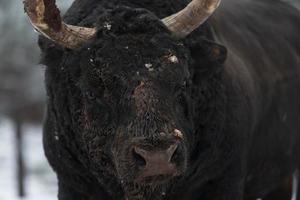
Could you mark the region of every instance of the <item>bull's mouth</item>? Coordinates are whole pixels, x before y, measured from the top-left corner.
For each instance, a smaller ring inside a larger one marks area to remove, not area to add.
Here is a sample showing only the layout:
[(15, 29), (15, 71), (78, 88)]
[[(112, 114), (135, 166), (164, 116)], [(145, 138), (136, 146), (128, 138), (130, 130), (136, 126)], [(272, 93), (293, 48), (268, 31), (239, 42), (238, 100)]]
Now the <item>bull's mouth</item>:
[[(146, 185), (141, 183), (128, 183), (123, 185), (125, 200), (153, 200), (151, 199), (161, 200), (163, 199), (165, 194), (166, 194), (166, 185), (162, 184), (157, 184), (157, 177), (152, 177), (153, 179), (150, 180), (150, 179), (146, 181), (150, 184)], [(156, 184), (154, 184), (154, 179), (155, 179)]]

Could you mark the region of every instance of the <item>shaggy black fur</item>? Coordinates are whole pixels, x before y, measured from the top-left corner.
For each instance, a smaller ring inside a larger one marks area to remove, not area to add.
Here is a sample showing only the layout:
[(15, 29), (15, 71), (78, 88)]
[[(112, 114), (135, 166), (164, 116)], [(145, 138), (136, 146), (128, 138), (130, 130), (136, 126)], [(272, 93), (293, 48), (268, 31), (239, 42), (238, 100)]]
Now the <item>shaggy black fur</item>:
[[(90, 27), (96, 26), (98, 30), (97, 35), (77, 50), (64, 49), (43, 37), (39, 41), (43, 56), (42, 62), (47, 65), (46, 76), (46, 86), (48, 94), (48, 112), (44, 129), (44, 145), (47, 158), (59, 177), (59, 200), (119, 200), (123, 199), (156, 200), (170, 199), (175, 200), (231, 200), (254, 199), (265, 196), (281, 184), (299, 166), (300, 96), (300, 65), (299, 61), (300, 43), (300, 13), (293, 8), (279, 1), (243, 0), (224, 0), (222, 6), (208, 23), (201, 26), (184, 40), (176, 40), (159, 19), (174, 13), (187, 5), (188, 1), (180, 0), (76, 0), (64, 18), (67, 23)], [(145, 136), (150, 145), (159, 148), (157, 140), (160, 131), (167, 132), (175, 128), (182, 130), (185, 138), (176, 161), (183, 175), (164, 183), (142, 184), (138, 185), (133, 182), (135, 170), (127, 156), (128, 143), (134, 137)], [(135, 97), (135, 91), (141, 84), (145, 84), (146, 97)], [(176, 56), (179, 62), (170, 62), (170, 56)], [(142, 100), (149, 106), (146, 111)]]

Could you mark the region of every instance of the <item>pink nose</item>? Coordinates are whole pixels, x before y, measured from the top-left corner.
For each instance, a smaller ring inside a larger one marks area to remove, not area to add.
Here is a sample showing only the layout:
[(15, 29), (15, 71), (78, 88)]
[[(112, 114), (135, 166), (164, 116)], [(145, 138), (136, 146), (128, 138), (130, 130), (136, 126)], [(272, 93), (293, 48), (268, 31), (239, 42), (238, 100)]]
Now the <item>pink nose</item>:
[(177, 175), (178, 173), (176, 166), (176, 164), (172, 162), (172, 159), (175, 154), (178, 147), (178, 143), (174, 143), (167, 147), (166, 149), (162, 150), (147, 150), (143, 148), (139, 147), (134, 147), (133, 150), (133, 157), (137, 165), (139, 166), (140, 170), (137, 181), (141, 181), (144, 179), (155, 177), (168, 177)]

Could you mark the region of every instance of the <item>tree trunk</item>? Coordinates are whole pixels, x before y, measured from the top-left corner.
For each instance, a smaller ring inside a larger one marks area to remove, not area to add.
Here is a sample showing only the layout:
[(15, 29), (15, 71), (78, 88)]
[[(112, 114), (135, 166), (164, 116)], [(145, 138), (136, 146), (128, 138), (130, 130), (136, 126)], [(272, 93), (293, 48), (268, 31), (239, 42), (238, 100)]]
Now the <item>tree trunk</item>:
[(25, 197), (25, 187), (24, 183), (25, 179), (25, 168), (23, 154), (23, 139), (22, 128), (22, 124), (21, 120), (17, 119), (15, 119), (15, 129), (16, 153), (16, 172), (17, 176), (18, 192), (19, 197)]

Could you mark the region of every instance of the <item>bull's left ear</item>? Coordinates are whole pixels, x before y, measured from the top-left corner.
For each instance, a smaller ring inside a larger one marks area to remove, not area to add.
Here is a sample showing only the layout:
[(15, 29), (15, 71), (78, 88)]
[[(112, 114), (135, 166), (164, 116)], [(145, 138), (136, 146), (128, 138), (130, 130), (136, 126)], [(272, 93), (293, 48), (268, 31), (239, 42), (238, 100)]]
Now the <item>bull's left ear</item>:
[(198, 61), (202, 62), (198, 59), (204, 59), (204, 60), (208, 59), (209, 62), (216, 62), (220, 64), (222, 64), (226, 61), (227, 55), (227, 48), (224, 46), (213, 41), (207, 40), (202, 40), (202, 41), (198, 43), (191, 46), (191, 51), (192, 57), (197, 61)]

